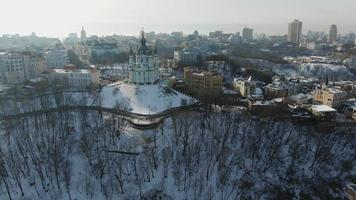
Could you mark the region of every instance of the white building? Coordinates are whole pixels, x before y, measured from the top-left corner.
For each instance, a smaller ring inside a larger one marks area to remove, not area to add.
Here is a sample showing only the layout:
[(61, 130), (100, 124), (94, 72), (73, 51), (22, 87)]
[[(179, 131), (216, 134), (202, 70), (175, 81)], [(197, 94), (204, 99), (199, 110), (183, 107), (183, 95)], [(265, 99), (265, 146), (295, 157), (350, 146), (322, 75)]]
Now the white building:
[(159, 78), (159, 58), (157, 54), (156, 55), (156, 50), (154, 50), (146, 44), (146, 40), (144, 36), (144, 32), (142, 32), (141, 44), (139, 48), (134, 52), (130, 51), (129, 62), (129, 82), (135, 84), (152, 84), (156, 82)]
[(91, 86), (95, 86), (99, 85), (99, 81), (100, 81), (99, 77), (99, 73), (97, 70), (87, 69), (54, 69), (52, 74), (51, 75), (51, 81), (59, 80), (62, 81), (70, 87), (77, 88), (83, 88)]
[(65, 49), (54, 49), (56, 50), (51, 50), (44, 53), (44, 56), (46, 60), (48, 68), (62, 68), (68, 64), (69, 64), (69, 59), (67, 54), (67, 50)]
[(295, 44), (299, 44), (301, 40), (302, 34), (302, 21), (295, 19), (293, 22), (289, 23), (288, 32), (288, 41), (293, 43)]
[(310, 109), (313, 115), (319, 118), (324, 118), (331, 119), (335, 118), (336, 112), (336, 110), (331, 107), (324, 105), (312, 105)]

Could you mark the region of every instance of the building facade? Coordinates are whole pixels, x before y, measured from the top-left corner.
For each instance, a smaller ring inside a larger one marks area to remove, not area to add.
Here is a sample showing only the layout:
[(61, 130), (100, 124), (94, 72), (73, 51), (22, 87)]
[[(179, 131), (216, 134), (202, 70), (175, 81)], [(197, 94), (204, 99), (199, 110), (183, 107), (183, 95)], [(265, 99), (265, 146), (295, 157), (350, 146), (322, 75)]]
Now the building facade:
[(184, 82), (187, 87), (188, 90), (196, 95), (200, 97), (214, 97), (220, 95), (222, 92), (222, 88), (223, 78), (221, 75), (214, 72), (208, 71), (204, 71), (199, 73), (195, 72), (191, 69), (191, 68), (188, 67), (184, 68)]
[(2, 83), (11, 84), (15, 84), (22, 83), (28, 80), (36, 77), (48, 69), (44, 58), (40, 55), (36, 55), (30, 52), (6, 52), (0, 54), (0, 65), (1, 75), (0, 75)]
[(129, 82), (133, 84), (154, 84), (159, 78), (159, 58), (156, 51), (147, 45), (146, 42), (147, 42), (144, 35), (144, 32), (142, 31), (140, 48), (139, 46), (134, 53), (132, 50), (130, 51), (129, 62)]
[(288, 31), (288, 41), (295, 44), (299, 44), (301, 40), (302, 36), (302, 21), (295, 19), (295, 20), (290, 23), (289, 22)]
[(50, 68), (62, 68), (68, 64), (69, 64), (69, 59), (67, 54), (67, 50), (65, 49), (55, 49), (45, 52), (44, 54), (45, 60), (46, 58), (47, 66)]
[(25, 73), (25, 66), (24, 62), (23, 57), (20, 53), (16, 53), (9, 52), (0, 54), (0, 63), (2, 79), (1, 83), (11, 84), (15, 84), (22, 83), (26, 80)]
[(31, 78), (35, 78), (38, 76), (42, 73), (48, 70), (47, 65), (45, 58), (41, 55), (37, 55), (33, 54), (30, 52), (26, 52), (24, 53), (23, 54), (23, 58), (25, 66), (25, 76), (26, 80), (33, 79)]
[(318, 86), (314, 89), (313, 94), (313, 100), (315, 104), (321, 104), (326, 105), (330, 107), (335, 108), (339, 107), (342, 103), (346, 101), (347, 97), (347, 93), (337, 88), (328, 88), (327, 86), (323, 85), (322, 86)]

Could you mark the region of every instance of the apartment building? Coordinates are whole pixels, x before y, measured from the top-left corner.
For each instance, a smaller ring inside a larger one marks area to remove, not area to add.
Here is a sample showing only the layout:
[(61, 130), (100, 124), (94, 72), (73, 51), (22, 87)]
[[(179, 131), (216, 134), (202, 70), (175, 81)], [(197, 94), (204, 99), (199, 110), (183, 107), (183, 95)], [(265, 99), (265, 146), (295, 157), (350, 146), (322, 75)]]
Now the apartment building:
[(200, 97), (212, 97), (217, 96), (222, 93), (222, 89), (223, 77), (219, 74), (215, 72), (209, 71), (194, 72), (191, 68), (187, 67), (185, 68), (184, 69), (184, 81), (189, 91)]
[(4, 84), (19, 84), (36, 77), (40, 74), (47, 70), (47, 66), (44, 58), (40, 55), (36, 55), (30, 52), (2, 52), (0, 55), (0, 68), (1, 74), (0, 76), (1, 80), (0, 82)]
[(326, 105), (330, 107), (335, 108), (339, 107), (342, 103), (346, 101), (347, 97), (347, 92), (341, 90), (340, 88), (336, 87), (328, 87), (324, 85), (320, 86), (317, 86), (313, 91), (313, 100), (315, 104), (321, 104)]

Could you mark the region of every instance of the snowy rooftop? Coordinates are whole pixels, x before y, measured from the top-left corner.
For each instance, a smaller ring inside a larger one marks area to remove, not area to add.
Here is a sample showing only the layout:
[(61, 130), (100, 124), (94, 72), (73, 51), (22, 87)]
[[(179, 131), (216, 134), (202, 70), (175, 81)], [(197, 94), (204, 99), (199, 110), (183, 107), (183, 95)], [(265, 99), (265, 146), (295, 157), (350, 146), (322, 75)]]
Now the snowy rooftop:
[(103, 88), (101, 93), (102, 105), (103, 107), (114, 108), (115, 106), (119, 106), (133, 113), (144, 114), (156, 114), (162, 112), (171, 108), (180, 107), (186, 105), (190, 105), (196, 102), (193, 98), (182, 94), (165, 86), (159, 85), (137, 85), (122, 83), (118, 83), (110, 85)]
[(312, 106), (311, 108), (316, 111), (319, 112), (336, 112), (336, 110), (328, 106), (324, 105), (312, 105)]
[(90, 73), (94, 72), (94, 70), (82, 69), (54, 69), (52, 70), (56, 73), (77, 73), (90, 74)]

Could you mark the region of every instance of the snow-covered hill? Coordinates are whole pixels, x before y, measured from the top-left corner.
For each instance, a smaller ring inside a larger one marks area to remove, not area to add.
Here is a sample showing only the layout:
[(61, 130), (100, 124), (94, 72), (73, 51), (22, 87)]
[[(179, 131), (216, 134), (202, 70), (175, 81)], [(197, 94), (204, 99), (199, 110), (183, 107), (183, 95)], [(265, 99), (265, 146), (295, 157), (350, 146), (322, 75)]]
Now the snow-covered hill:
[(195, 100), (190, 97), (173, 90), (165, 86), (159, 85), (137, 85), (121, 83), (117, 84), (110, 85), (103, 88), (100, 95), (102, 100), (102, 107), (113, 108), (116, 106), (122, 107), (133, 113), (142, 114), (155, 114), (166, 110), (171, 108), (194, 104)]

